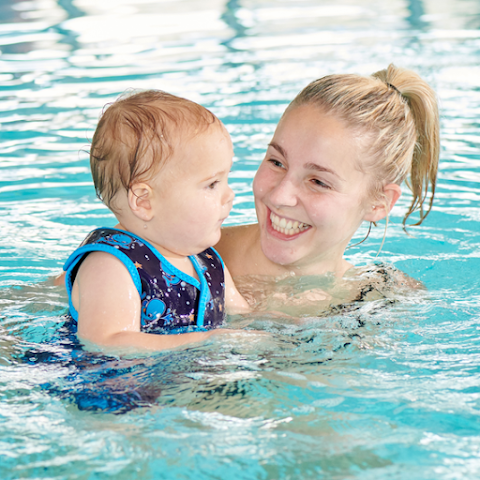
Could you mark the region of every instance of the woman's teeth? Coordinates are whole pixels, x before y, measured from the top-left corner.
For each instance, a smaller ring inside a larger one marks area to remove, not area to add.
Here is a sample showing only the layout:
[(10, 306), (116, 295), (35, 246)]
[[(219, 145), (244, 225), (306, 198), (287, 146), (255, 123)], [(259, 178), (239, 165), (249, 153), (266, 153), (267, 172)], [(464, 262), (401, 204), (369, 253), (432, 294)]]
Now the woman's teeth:
[(278, 216), (271, 212), (270, 217), (273, 229), (283, 234), (288, 235), (294, 235), (299, 233), (309, 228), (310, 225), (303, 223), (297, 221), (287, 220)]

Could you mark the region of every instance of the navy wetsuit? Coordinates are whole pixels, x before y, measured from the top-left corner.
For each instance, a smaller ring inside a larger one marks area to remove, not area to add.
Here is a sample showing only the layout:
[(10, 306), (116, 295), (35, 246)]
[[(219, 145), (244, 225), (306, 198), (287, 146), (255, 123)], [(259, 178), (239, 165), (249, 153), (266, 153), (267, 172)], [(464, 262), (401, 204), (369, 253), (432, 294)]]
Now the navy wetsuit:
[(189, 257), (199, 277), (199, 281), (176, 268), (151, 245), (146, 241), (129, 232), (111, 228), (99, 228), (90, 233), (75, 252), (69, 257), (64, 266), (66, 273), (66, 284), (69, 297), (70, 315), (77, 322), (78, 313), (73, 306), (71, 298), (72, 288), (79, 266), (89, 253), (97, 251), (107, 252), (121, 260), (129, 272), (140, 296), (142, 304), (141, 317), (141, 332), (161, 334), (203, 330), (219, 326), (225, 319), (225, 290), (223, 261), (214, 249), (210, 248), (199, 254)]

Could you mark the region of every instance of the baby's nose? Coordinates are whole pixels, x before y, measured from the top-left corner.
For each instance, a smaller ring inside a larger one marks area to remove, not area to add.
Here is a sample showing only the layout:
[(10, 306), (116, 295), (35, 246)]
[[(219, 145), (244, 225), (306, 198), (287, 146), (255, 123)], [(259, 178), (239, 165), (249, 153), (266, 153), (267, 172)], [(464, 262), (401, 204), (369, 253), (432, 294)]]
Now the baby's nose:
[(230, 186), (227, 186), (227, 191), (226, 198), (224, 203), (229, 203), (233, 202), (235, 195), (233, 191)]

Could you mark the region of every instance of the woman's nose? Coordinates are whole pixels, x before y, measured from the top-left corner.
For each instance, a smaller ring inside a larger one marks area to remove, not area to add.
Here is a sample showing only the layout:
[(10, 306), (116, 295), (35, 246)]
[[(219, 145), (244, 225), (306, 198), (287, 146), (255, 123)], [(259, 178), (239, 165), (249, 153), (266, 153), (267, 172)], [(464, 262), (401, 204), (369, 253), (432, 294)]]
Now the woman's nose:
[(270, 194), (270, 201), (277, 207), (287, 206), (290, 207), (296, 206), (298, 200), (297, 198), (298, 190), (294, 183), (286, 175), (272, 190)]

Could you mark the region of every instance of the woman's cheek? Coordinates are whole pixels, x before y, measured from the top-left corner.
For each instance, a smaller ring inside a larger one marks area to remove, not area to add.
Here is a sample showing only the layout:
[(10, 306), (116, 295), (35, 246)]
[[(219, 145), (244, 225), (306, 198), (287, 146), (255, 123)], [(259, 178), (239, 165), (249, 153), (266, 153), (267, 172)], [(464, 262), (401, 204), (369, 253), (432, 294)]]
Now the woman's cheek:
[(342, 211), (338, 212), (334, 209), (332, 204), (326, 195), (310, 195), (306, 198), (304, 203), (307, 213), (308, 217), (312, 220), (313, 223), (318, 224), (323, 223), (328, 220), (342, 215)]

